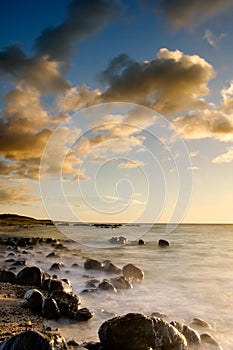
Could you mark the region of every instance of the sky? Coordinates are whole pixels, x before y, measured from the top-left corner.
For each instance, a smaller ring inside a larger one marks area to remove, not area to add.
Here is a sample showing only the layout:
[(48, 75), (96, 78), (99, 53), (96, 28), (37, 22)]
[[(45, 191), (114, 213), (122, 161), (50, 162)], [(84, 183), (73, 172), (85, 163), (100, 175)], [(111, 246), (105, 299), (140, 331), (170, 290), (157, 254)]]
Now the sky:
[(0, 213), (14, 213), (41, 218), (88, 222), (173, 222), (196, 223), (233, 223), (233, 65), (232, 26), (233, 4), (232, 0), (111, 0), (54, 0), (26, 1), (9, 0), (0, 2), (0, 174)]

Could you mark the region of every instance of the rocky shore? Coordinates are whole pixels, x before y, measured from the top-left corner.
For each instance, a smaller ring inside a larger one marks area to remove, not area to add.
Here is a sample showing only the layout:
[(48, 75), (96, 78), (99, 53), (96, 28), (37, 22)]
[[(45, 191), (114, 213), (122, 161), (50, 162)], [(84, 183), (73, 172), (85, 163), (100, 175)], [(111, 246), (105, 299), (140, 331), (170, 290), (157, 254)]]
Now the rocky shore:
[[(184, 324), (178, 321), (169, 320), (166, 315), (155, 313), (148, 315), (141, 313), (130, 313), (112, 317), (101, 324), (98, 331), (99, 341), (94, 342), (87, 339), (84, 343), (76, 339), (64, 339), (56, 329), (46, 326), (46, 320), (55, 320), (59, 318), (69, 319), (73, 323), (87, 323), (94, 315), (87, 305), (82, 306), (81, 297), (74, 294), (70, 281), (66, 278), (61, 279), (55, 274), (60, 268), (59, 263), (52, 264), (49, 273), (41, 270), (38, 266), (30, 266), (30, 262), (22, 259), (23, 252), (32, 251), (37, 244), (47, 244), (62, 250), (63, 243), (54, 239), (7, 237), (0, 237), (0, 249), (2, 260), (0, 272), (0, 350), (17, 350), (22, 349), (27, 350), (32, 349), (37, 350), (58, 349), (123, 350), (184, 350), (188, 349), (201, 350), (221, 350), (221, 347), (207, 331), (212, 327), (206, 322), (197, 318), (192, 320), (191, 324)], [(109, 260), (101, 261), (88, 257), (84, 262), (83, 267), (84, 271), (104, 271), (109, 278), (101, 280), (91, 279), (87, 280), (86, 287), (82, 292), (90, 294), (101, 293), (118, 293), (126, 289), (132, 289), (134, 284), (144, 279), (144, 272), (131, 262), (120, 268)], [(50, 257), (56, 254), (52, 251)]]

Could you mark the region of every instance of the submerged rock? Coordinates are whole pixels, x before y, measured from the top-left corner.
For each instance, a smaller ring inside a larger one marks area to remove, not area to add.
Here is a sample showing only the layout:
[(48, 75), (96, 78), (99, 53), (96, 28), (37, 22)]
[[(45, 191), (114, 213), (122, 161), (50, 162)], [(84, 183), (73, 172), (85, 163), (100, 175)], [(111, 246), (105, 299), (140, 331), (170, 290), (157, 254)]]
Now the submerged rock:
[(53, 263), (49, 269), (51, 271), (55, 271), (60, 270), (61, 267), (64, 267), (64, 264), (60, 263)]
[(126, 279), (141, 280), (144, 278), (144, 273), (140, 268), (133, 264), (126, 264), (122, 269), (123, 275)]
[(212, 328), (210, 324), (207, 322), (199, 318), (193, 318), (190, 323), (190, 325), (202, 328)]
[(180, 322), (174, 321), (170, 322), (170, 324), (174, 326), (178, 331), (184, 335), (187, 341), (188, 346), (196, 345), (200, 345), (201, 344), (201, 340), (199, 335), (195, 330)]
[(119, 268), (115, 265), (109, 260), (105, 260), (103, 264), (103, 270), (106, 272), (117, 274), (121, 274), (121, 272), (122, 272), (120, 268)]
[(99, 290), (112, 292), (116, 293), (117, 291), (115, 287), (107, 280), (103, 280), (100, 284), (99, 282), (98, 288)]
[(166, 247), (168, 247), (170, 245), (169, 242), (163, 239), (160, 239), (158, 243), (159, 246), (163, 248)]
[(119, 277), (118, 277), (110, 279), (110, 281), (115, 288), (120, 290), (123, 289), (129, 289), (133, 288), (132, 284), (126, 279), (124, 278), (126, 277), (121, 276)]
[(141, 239), (139, 239), (138, 244), (139, 245), (145, 245), (145, 241)]
[(222, 348), (212, 336), (207, 333), (203, 334), (201, 334), (200, 339), (201, 337), (201, 341), (204, 346), (211, 346), (210, 349), (213, 350), (222, 350)]
[(84, 268), (88, 270), (101, 270), (103, 268), (103, 264), (99, 261), (94, 259), (87, 259), (84, 263)]
[(80, 309), (74, 313), (72, 318), (77, 321), (81, 321), (80, 322), (89, 320), (90, 319), (94, 316), (94, 312), (92, 312), (88, 309), (86, 308), (82, 308)]

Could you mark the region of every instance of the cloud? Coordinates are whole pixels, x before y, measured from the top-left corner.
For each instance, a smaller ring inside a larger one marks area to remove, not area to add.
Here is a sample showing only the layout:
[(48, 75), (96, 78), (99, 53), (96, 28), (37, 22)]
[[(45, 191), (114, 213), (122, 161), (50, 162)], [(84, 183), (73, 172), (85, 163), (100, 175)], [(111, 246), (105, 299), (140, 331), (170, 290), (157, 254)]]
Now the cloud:
[(56, 94), (70, 88), (70, 85), (63, 76), (60, 71), (60, 66), (58, 62), (49, 60), (46, 56), (44, 57), (27, 57), (20, 47), (17, 45), (13, 45), (6, 48), (0, 52), (0, 71), (5, 78), (10, 77), (17, 83), (22, 83), (30, 87), (38, 89), (41, 93), (48, 94)]
[(173, 122), (173, 125), (178, 133), (179, 133), (186, 139), (191, 139), (214, 138), (224, 142), (233, 141), (233, 81), (231, 81), (229, 86), (221, 90), (222, 99), (222, 103), (218, 106), (213, 106), (209, 105), (205, 110), (194, 112), (184, 116), (176, 118)]
[(173, 27), (178, 28), (184, 26), (191, 28), (207, 20), (212, 17), (216, 16), (224, 12), (233, 10), (233, 4), (231, 0), (203, 0), (199, 1), (195, 0), (160, 0), (160, 7), (162, 11), (169, 21)]
[(98, 103), (98, 99), (102, 92), (98, 89), (90, 90), (86, 84), (82, 84), (79, 88), (75, 87), (73, 87), (68, 90), (63, 94), (59, 95), (56, 101), (56, 107), (61, 111), (76, 111), (94, 105)]
[(65, 20), (57, 26), (46, 28), (36, 40), (35, 48), (38, 55), (41, 56), (48, 56), (50, 60), (61, 61), (67, 61), (72, 53), (76, 44), (85, 38), (98, 32), (108, 23), (114, 19), (118, 15), (121, 8), (117, 0), (110, 1), (106, 0), (72, 0), (69, 5), (67, 11), (67, 16)]
[(121, 169), (128, 169), (140, 167), (144, 166), (144, 163), (141, 161), (135, 160), (131, 160), (129, 161), (123, 162), (119, 164), (118, 163), (118, 168)]
[(209, 43), (209, 45), (215, 48), (219, 47), (218, 46), (218, 42), (225, 37), (227, 36), (225, 35), (227, 34), (223, 33), (218, 36), (215, 35), (211, 30), (207, 29), (206, 30), (204, 35), (204, 39)]
[(228, 151), (227, 152), (220, 155), (214, 158), (212, 161), (214, 163), (220, 164), (221, 163), (229, 163), (233, 161), (233, 146), (227, 148)]
[(39, 198), (35, 197), (37, 196), (29, 195), (29, 189), (26, 185), (18, 184), (20, 185), (13, 184), (8, 182), (8, 183), (1, 182), (0, 187), (0, 200), (2, 205), (8, 205), (15, 204), (21, 202), (26, 203), (29, 201), (37, 200)]
[(215, 77), (215, 72), (212, 66), (202, 58), (197, 55), (185, 55), (179, 50), (173, 51), (163, 48), (159, 52), (154, 60), (141, 62), (133, 61), (122, 55), (111, 61), (107, 69), (103, 72), (102, 77), (107, 82), (108, 86), (101, 96), (103, 101), (126, 101), (133, 102), (148, 106), (155, 109), (159, 112), (168, 115), (180, 112), (189, 108), (200, 107), (205, 105), (201, 96), (208, 96), (209, 90), (207, 85), (209, 80)]

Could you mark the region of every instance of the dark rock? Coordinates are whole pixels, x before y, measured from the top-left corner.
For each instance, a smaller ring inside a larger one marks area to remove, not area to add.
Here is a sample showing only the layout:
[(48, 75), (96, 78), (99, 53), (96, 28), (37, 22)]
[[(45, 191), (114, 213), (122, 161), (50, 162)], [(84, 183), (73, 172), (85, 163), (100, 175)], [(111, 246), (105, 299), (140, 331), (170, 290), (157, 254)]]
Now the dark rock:
[(88, 294), (91, 293), (89, 294), (97, 292), (97, 288), (87, 288), (81, 291), (82, 294)]
[(62, 291), (54, 291), (51, 293), (51, 297), (56, 301), (60, 311), (63, 316), (72, 317), (73, 313), (77, 311), (80, 304), (81, 304), (81, 300), (78, 296), (69, 294)]
[(141, 239), (139, 239), (138, 244), (139, 245), (145, 245), (145, 241)]
[(100, 327), (98, 332), (101, 343), (106, 350), (146, 350), (150, 347), (154, 349), (155, 335), (153, 323), (153, 319), (145, 316), (141, 314), (135, 314), (131, 313), (124, 316), (116, 317), (106, 321)]
[(49, 269), (51, 271), (60, 270), (61, 267), (64, 267), (64, 264), (60, 263), (53, 263)]
[(55, 252), (52, 252), (46, 255), (47, 258), (56, 257), (57, 256)]
[(144, 272), (138, 267), (133, 264), (126, 264), (122, 269), (123, 275), (126, 279), (141, 280), (144, 278)]
[(161, 239), (160, 239), (158, 243), (159, 246), (163, 248), (164, 247), (168, 247), (170, 245), (168, 241)]
[(111, 319), (103, 323), (99, 329), (99, 336), (101, 343), (106, 350), (148, 350), (148, 348), (159, 350), (183, 350), (187, 349), (187, 343), (185, 337), (173, 326), (163, 320), (158, 318), (148, 317), (144, 315), (135, 313), (132, 313)]
[(77, 321), (86, 321), (90, 319), (94, 316), (94, 315), (95, 314), (86, 308), (82, 308), (80, 309), (76, 312), (73, 315), (73, 319)]
[(5, 262), (7, 263), (11, 263), (16, 262), (16, 260), (12, 258), (8, 258), (10, 259), (6, 259)]
[(81, 346), (86, 349), (91, 350), (102, 350), (103, 348), (100, 342), (86, 342), (81, 345)]
[(180, 322), (174, 321), (170, 322), (170, 324), (174, 326), (179, 332), (183, 334), (187, 341), (188, 346), (196, 345), (200, 345), (201, 344), (201, 340), (199, 335), (195, 330)]
[(122, 236), (118, 237), (111, 237), (109, 240), (109, 241), (111, 244), (124, 245), (127, 243), (127, 238), (126, 238)]
[(104, 265), (100, 262), (94, 259), (87, 259), (84, 263), (84, 268), (88, 270), (101, 270), (103, 266)]
[(13, 266), (25, 266), (26, 264), (26, 259), (20, 259), (15, 261), (10, 265)]
[(61, 315), (61, 313), (56, 301), (52, 298), (48, 297), (43, 301), (42, 308), (42, 314), (45, 318), (50, 319), (58, 319)]
[(34, 331), (25, 331), (7, 340), (0, 345), (0, 350), (51, 350), (51, 345), (50, 347), (49, 341), (46, 337), (39, 333)]
[(122, 272), (120, 268), (119, 268), (115, 265), (109, 260), (105, 260), (103, 264), (103, 270), (106, 272), (117, 274), (121, 274), (121, 272)]
[(21, 302), (21, 306), (25, 308), (28, 308), (34, 311), (41, 312), (42, 308), (42, 304), (44, 300), (44, 296), (43, 295), (39, 290), (35, 289), (30, 289), (25, 293), (23, 301)]
[[(48, 284), (48, 290), (51, 292), (55, 290), (59, 290), (68, 293), (72, 293), (72, 286), (70, 282), (66, 279), (64, 279), (60, 280), (56, 278), (51, 278), (53, 279), (49, 279)], [(47, 285), (47, 282), (46, 283)]]
[(116, 289), (129, 289), (133, 288), (131, 283), (122, 276), (121, 276), (119, 277), (118, 277), (110, 279), (110, 281)]
[(18, 283), (24, 285), (34, 285), (40, 287), (42, 283), (43, 277), (44, 279), (44, 274), (40, 268), (36, 266), (32, 266), (34, 267), (26, 267), (18, 273), (17, 278)]
[(74, 263), (70, 266), (73, 267), (78, 267), (80, 266), (76, 263)]
[(72, 347), (75, 346), (75, 347), (80, 345), (73, 339), (72, 339), (68, 341), (67, 344), (67, 345)]
[(3, 270), (5, 269), (0, 269), (0, 282), (11, 283), (13, 284), (16, 283), (16, 278), (15, 274), (11, 271)]
[(117, 291), (115, 287), (107, 280), (103, 280), (98, 286), (98, 289), (103, 291), (107, 291), (116, 293)]

